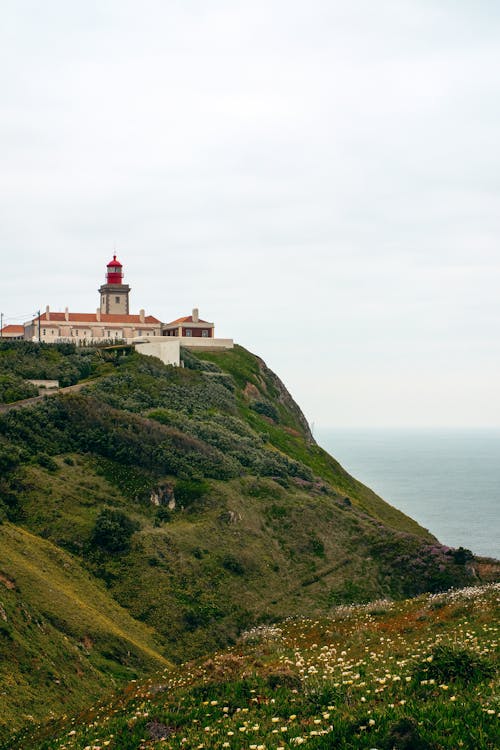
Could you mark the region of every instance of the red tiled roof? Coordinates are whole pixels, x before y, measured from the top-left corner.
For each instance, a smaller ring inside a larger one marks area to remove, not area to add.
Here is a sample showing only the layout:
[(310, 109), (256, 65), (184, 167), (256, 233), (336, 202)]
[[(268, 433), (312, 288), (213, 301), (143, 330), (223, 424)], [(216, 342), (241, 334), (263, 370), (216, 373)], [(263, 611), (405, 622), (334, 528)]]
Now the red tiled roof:
[[(139, 315), (100, 314), (100, 322), (96, 313), (70, 313), (68, 315), (68, 322), (91, 323), (99, 323), (97, 322), (112, 324), (127, 323), (142, 324), (160, 324), (159, 320), (152, 316), (145, 316), (144, 321), (141, 320)], [(40, 317), (40, 321), (45, 321), (49, 324), (52, 322), (66, 322), (66, 314), (63, 312), (54, 312), (50, 311), (47, 319), (47, 313), (43, 313)]]
[(1, 329), (3, 335), (8, 334), (24, 334), (24, 326), (22, 325), (11, 325), (13, 324), (5, 326), (3, 329)]
[[(171, 322), (165, 325), (169, 326), (177, 324), (186, 323), (194, 323), (192, 315), (190, 316), (182, 317)], [(200, 318), (197, 322), (197, 323), (206, 325), (211, 326), (213, 326), (213, 324), (201, 319)]]

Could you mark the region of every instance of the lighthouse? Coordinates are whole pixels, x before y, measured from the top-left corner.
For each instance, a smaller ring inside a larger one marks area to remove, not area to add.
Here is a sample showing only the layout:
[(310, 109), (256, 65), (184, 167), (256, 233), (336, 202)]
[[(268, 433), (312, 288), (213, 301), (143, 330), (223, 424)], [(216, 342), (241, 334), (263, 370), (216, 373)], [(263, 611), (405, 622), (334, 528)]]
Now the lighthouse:
[(115, 254), (112, 260), (107, 264), (106, 279), (106, 283), (99, 288), (100, 300), (100, 310), (101, 314), (122, 315), (129, 315), (129, 299), (130, 287), (123, 283), (123, 266), (117, 259)]

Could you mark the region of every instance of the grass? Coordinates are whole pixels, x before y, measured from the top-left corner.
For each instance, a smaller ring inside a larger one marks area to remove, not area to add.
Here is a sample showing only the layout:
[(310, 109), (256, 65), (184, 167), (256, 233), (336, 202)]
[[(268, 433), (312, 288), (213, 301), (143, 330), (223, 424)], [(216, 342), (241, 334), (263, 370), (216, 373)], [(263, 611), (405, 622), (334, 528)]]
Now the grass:
[[(101, 377), (77, 396), (57, 396), (34, 408), (22, 408), (0, 418), (0, 519), (10, 520), (0, 527), (0, 574), (16, 584), (10, 589), (0, 580), (0, 695), (5, 698), (4, 727), (21, 725), (30, 714), (39, 719), (57, 710), (73, 711), (131, 677), (144, 675), (166, 658), (179, 663), (235, 643), (241, 632), (255, 625), (304, 614), (321, 618), (336, 605), (387, 597), (398, 598), (473, 581), (475, 561), (452, 555), (424, 530), (354, 480), (312, 440), (306, 421), (279, 379), (257, 358), (238, 346), (232, 352), (203, 354), (203, 361), (190, 354), (185, 368), (166, 367), (158, 360), (131, 353), (98, 364), (96, 371)], [(130, 532), (130, 542), (122, 545), (116, 524), (96, 537), (95, 528), (105, 509), (109, 521), (120, 517)], [(31, 346), (25, 365), (33, 366), (37, 350)], [(245, 675), (238, 676), (239, 691), (245, 689)], [(57, 366), (64, 368), (62, 353), (57, 351)], [(44, 360), (53, 351), (43, 349)]]
[[(499, 714), (497, 661), (499, 585), (488, 585), (395, 603), (389, 601), (338, 607), (328, 617), (288, 619), (276, 625), (265, 625), (246, 632), (234, 647), (131, 686), (124, 693), (77, 716), (26, 729), (16, 738), (9, 738), (9, 749), (29, 747), (35, 750), (73, 750), (97, 747), (124, 750), (159, 747), (174, 750), (185, 748), (247, 750), (286, 750), (300, 746), (314, 750), (337, 748), (378, 748), (382, 750), (494, 750), (497, 746)], [(468, 662), (467, 675), (460, 668), (438, 675), (430, 670), (447, 649), (461, 654), (459, 663)]]
[[(242, 347), (236, 346), (233, 350), (218, 352), (201, 352), (196, 354), (200, 360), (214, 363), (233, 377), (238, 387), (237, 400), (240, 415), (256, 432), (266, 435), (271, 445), (312, 469), (315, 475), (328, 482), (338, 493), (346, 495), (366, 512), (398, 530), (420, 535), (425, 538), (432, 539), (432, 535), (413, 520), (381, 499), (371, 490), (348, 474), (334, 458), (312, 441), (305, 418), (277, 378), (266, 366), (263, 362)], [(254, 411), (251, 406), (257, 397), (268, 398), (277, 406), (280, 417), (279, 423), (275, 423)]]
[(72, 557), (49, 542), (23, 529), (7, 523), (0, 526), (0, 609), (3, 615), (0, 621), (0, 682), (3, 691), (0, 729), (18, 725), (29, 716), (40, 717), (63, 706), (74, 711), (92, 696), (99, 696), (134, 676), (168, 663), (161, 653), (161, 645), (148, 627), (133, 620)]

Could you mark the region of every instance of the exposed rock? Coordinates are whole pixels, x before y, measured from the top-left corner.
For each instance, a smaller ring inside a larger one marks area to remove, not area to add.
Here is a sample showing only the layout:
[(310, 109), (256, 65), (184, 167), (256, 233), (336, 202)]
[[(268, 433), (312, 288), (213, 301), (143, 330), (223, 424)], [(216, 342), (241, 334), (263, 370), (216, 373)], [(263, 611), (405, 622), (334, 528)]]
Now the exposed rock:
[(150, 498), (151, 504), (158, 506), (166, 506), (172, 510), (176, 508), (176, 504), (173, 485), (169, 483), (158, 485), (158, 486), (151, 491)]
[(231, 510), (227, 510), (219, 515), (219, 520), (226, 523), (230, 524), (232, 523), (236, 523), (242, 520), (241, 514)]
[(147, 723), (146, 727), (149, 733), (151, 739), (156, 741), (165, 739), (169, 736), (174, 733), (175, 729), (171, 726), (168, 726), (158, 720), (154, 720)]
[(8, 576), (0, 571), (0, 583), (2, 583), (7, 589), (11, 590), (15, 590), (16, 588), (15, 582)]

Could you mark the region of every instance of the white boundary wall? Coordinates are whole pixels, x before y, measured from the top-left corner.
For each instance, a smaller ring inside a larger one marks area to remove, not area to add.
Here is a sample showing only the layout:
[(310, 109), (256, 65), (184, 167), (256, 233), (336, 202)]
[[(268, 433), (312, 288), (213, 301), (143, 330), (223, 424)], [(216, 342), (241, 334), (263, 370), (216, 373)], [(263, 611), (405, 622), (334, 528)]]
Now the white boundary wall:
[(164, 364), (180, 366), (180, 339), (173, 337), (166, 337), (142, 338), (133, 339), (133, 343), (137, 351), (142, 354), (159, 358)]

